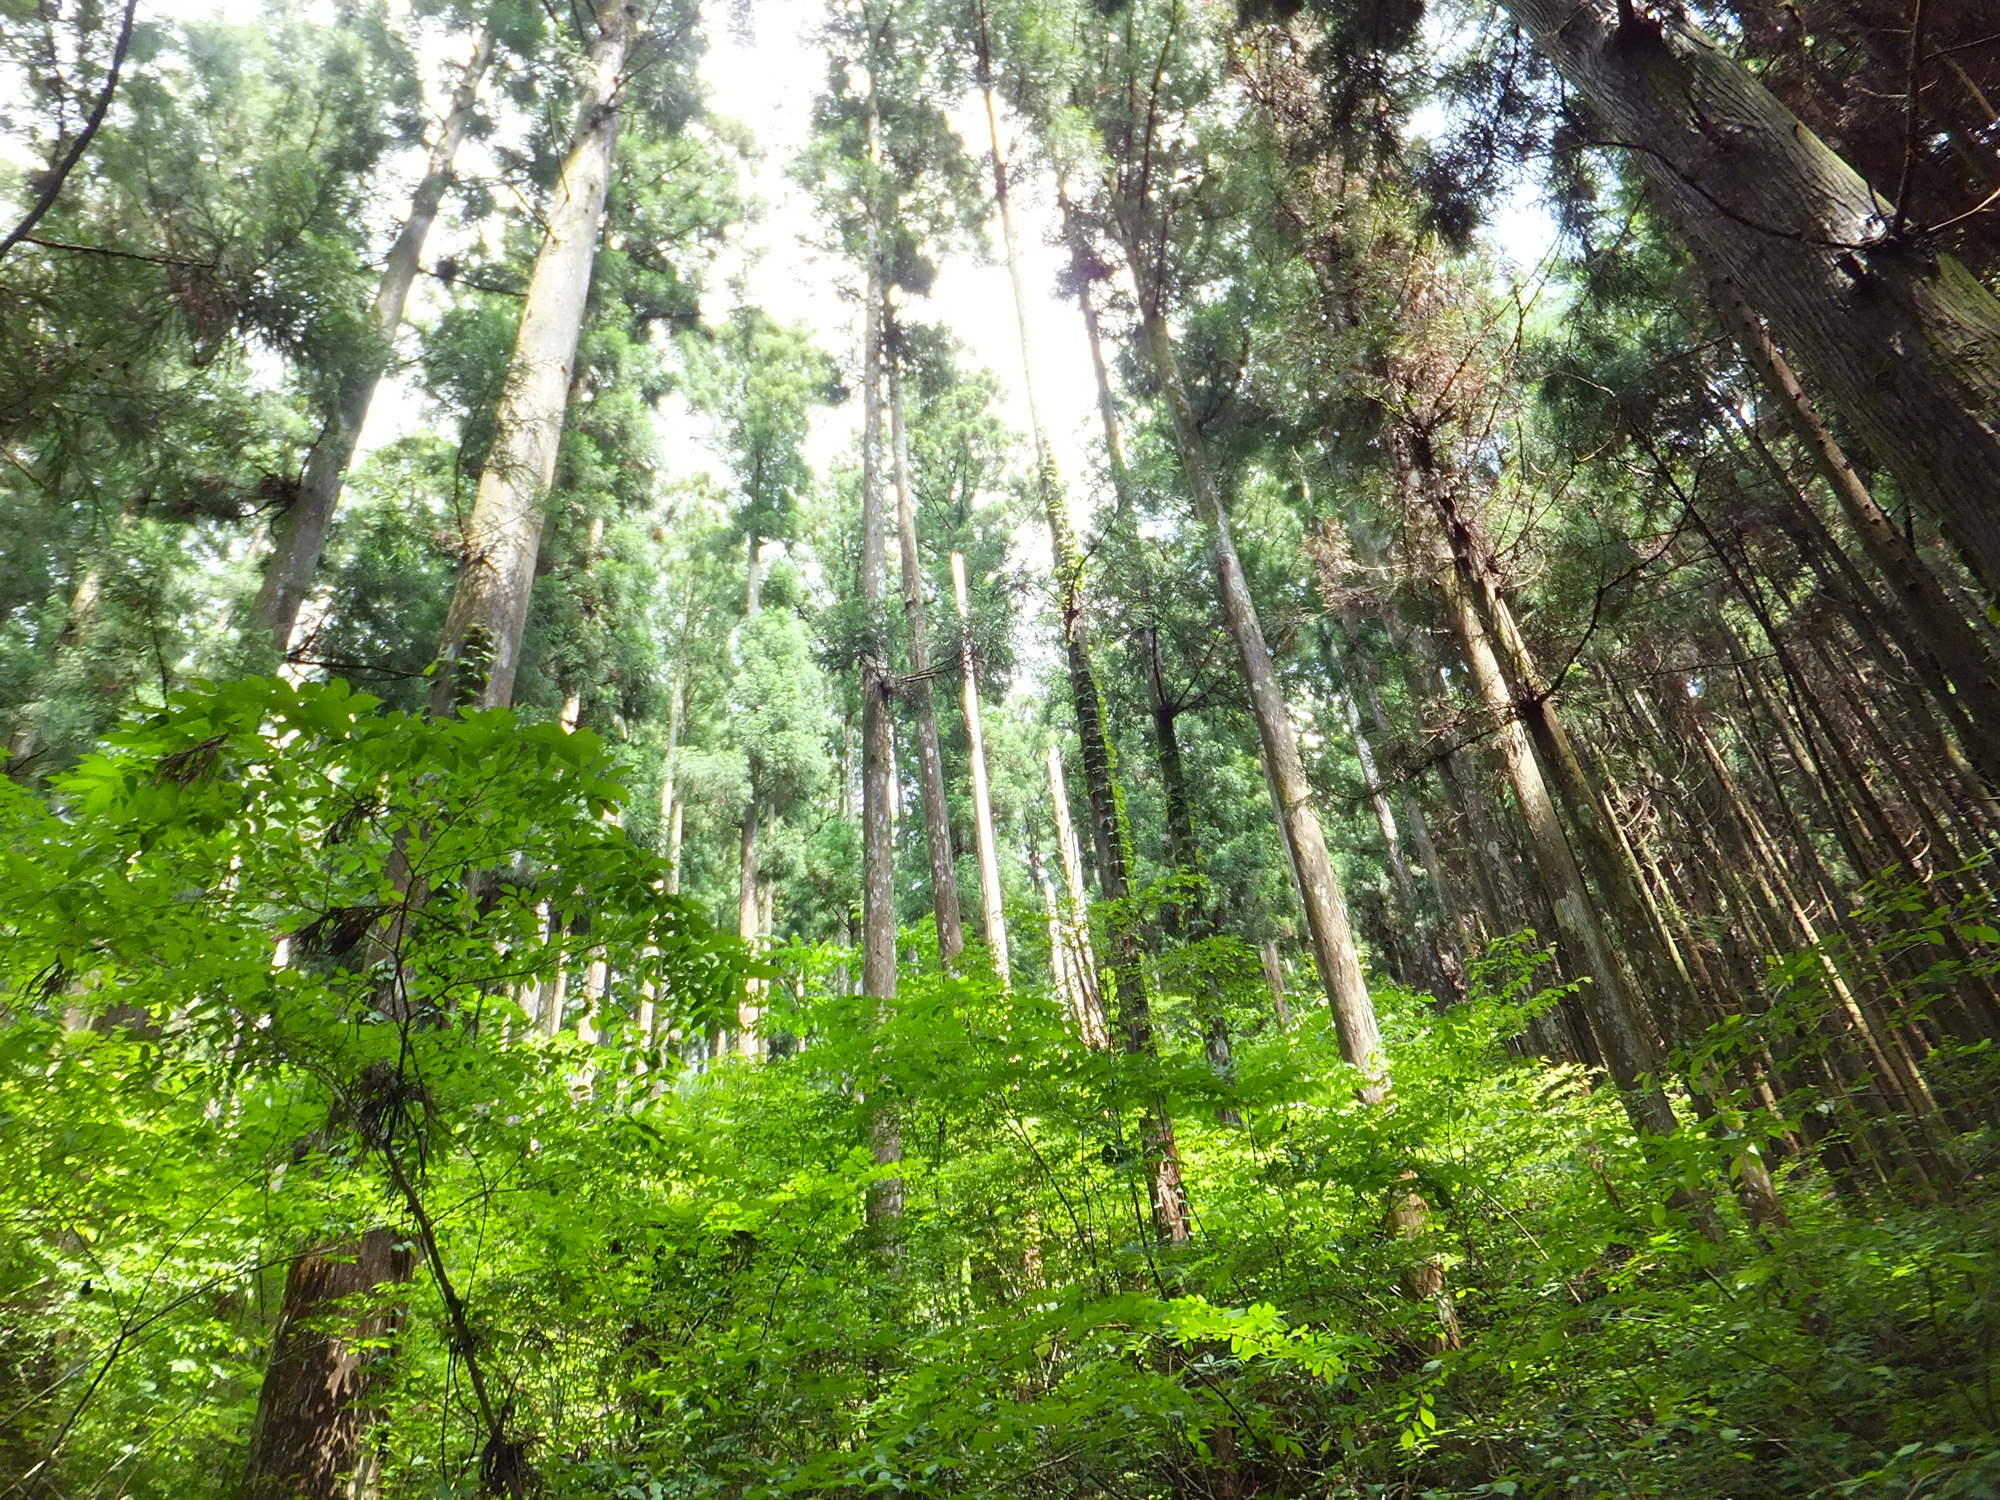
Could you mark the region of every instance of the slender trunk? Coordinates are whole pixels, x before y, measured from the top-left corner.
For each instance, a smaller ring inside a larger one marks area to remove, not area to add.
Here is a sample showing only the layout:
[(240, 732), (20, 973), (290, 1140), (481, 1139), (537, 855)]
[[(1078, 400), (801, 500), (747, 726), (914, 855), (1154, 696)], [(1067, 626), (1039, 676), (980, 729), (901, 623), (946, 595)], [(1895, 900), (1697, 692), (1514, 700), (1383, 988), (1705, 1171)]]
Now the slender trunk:
[(1062, 996), (1080, 1037), (1091, 1048), (1099, 1045), (1092, 1034), (1091, 1015), (1077, 966), (1070, 953), (1067, 929), (1054, 883), (1037, 851), (1031, 846), (1028, 851), (1031, 872), (1044, 897), (1050, 956), (1050, 982), (1053, 989)]
[(1281, 1030), (1290, 1026), (1290, 1012), (1287, 998), (1283, 964), (1274, 940), (1267, 938), (1261, 946), (1261, 957), (1264, 974), (1271, 996), (1274, 1016)]
[(668, 835), (667, 853), (668, 869), (666, 887), (668, 894), (679, 894), (685, 799), (675, 798)]
[(976, 837), (985, 936), (993, 966), (1003, 988), (1010, 984), (1010, 970), (992, 810), (984, 748), (981, 709), (973, 652), (968, 590), (963, 554), (952, 552), (951, 563), (955, 599), (961, 627), (961, 663), (964, 709), (968, 735)]
[(1591, 1026), (1635, 1128), (1645, 1135), (1665, 1136), (1677, 1129), (1673, 1111), (1657, 1082), (1658, 1058), (1644, 1024), (1638, 999), (1604, 928), (1561, 824), (1539, 763), (1483, 625), (1473, 605), (1471, 587), (1454, 560), (1440, 561), (1436, 577), (1480, 699), (1494, 727), (1495, 740), (1528, 832), (1538, 870), (1550, 897), (1560, 938), (1591, 981), (1583, 995)]
[[(1037, 481), (1051, 535), (1053, 565), (1061, 598), (1063, 632), (1090, 806), (1100, 890), (1110, 907), (1107, 923), (1113, 952), (1106, 973), (1114, 993), (1123, 1048), (1129, 1053), (1156, 1056), (1138, 923), (1129, 903), (1129, 835), (1116, 782), (1083, 611), (1082, 560), (1035, 400), (1028, 313), (986, 48), (982, 10), (980, 77), (994, 173), (996, 209), (1000, 218), (1023, 362), (1024, 385), (1037, 456)], [(1155, 1230), (1162, 1239), (1177, 1244), (1190, 1238), (1190, 1220), (1171, 1121), (1162, 1104), (1154, 1106), (1144, 1127), (1146, 1161)]]
[(1964, 552), (1990, 592), (2000, 585), (2000, 509), (1991, 502), (2000, 474), (2000, 305), (1961, 262), (1904, 229), (1896, 210), (1779, 102), (1750, 71), (1673, 12), (1611, 5), (1604, 0), (1506, 0), (1506, 7), (1602, 120), (1614, 146), (1631, 152), (1672, 225), (1732, 283), (1882, 465), (1896, 476), (1898, 491), (1929, 512)]
[[(1685, 1009), (1695, 1004), (1691, 983), (1660, 948), (1659, 929), (1646, 910), (1636, 867), (1613, 830), (1612, 823), (1584, 769), (1503, 594), (1495, 583), (1489, 558), (1480, 550), (1447, 489), (1433, 486), (1432, 496), (1461, 577), (1471, 583), (1477, 605), (1505, 667), (1518, 719), (1528, 731), (1544, 774), (1552, 778), (1576, 836), (1571, 847), (1591, 874), (1624, 935), (1628, 950), (1637, 952), (1651, 992), (1661, 1004), (1676, 994)], [(1642, 1017), (1647, 1015), (1642, 991), (1630, 989)], [(1655, 1029), (1663, 1036), (1670, 1028), (1660, 1023)]]
[[(1722, 321), (1762, 380), (1916, 634), (1948, 676), (1971, 729), (1964, 747), (1991, 788), (2000, 788), (2000, 674), (1976, 633), (1937, 578), (1880, 506), (1816, 411), (1789, 365), (1730, 280), (1711, 278), (1711, 297)], [(1954, 706), (1948, 698), (1939, 705), (1949, 715)]]
[[(1149, 619), (1140, 631), (1145, 660), (1142, 667), (1164, 802), (1167, 855), (1175, 873), (1185, 886), (1162, 905), (1162, 924), (1169, 936), (1178, 939), (1188, 934), (1188, 903), (1194, 902), (1194, 930), (1198, 936), (1207, 928), (1202, 913), (1200, 858), (1178, 732), (1179, 707), (1167, 694), (1156, 621)], [(1150, 599), (1142, 599), (1140, 608), (1150, 610)]]
[[(946, 969), (954, 968), (965, 945), (936, 715), (921, 566), (911, 493), (899, 355), (892, 353), (886, 358), (894, 482), (896, 491), (903, 605), (908, 629), (911, 674), (902, 689), (916, 719), (921, 790), (940, 957)], [(1005, 969), (1004, 946), (997, 966)]]
[(1081, 852), (1070, 813), (1068, 791), (1059, 749), (1051, 743), (1047, 751), (1046, 764), (1060, 860), (1063, 868), (1069, 915), (1064, 927), (1065, 956), (1069, 971), (1078, 985), (1080, 1028), (1086, 1044), (1093, 1049), (1109, 1048), (1109, 1034), (1098, 986), (1098, 971), (1091, 943)]
[[(860, 587), (869, 623), (861, 661), (862, 733), (862, 993), (876, 1001), (878, 1014), (886, 1013), (897, 992), (897, 916), (895, 904), (892, 787), (894, 752), (891, 725), (891, 690), (883, 617), (886, 593), (887, 547), (881, 488), (882, 423), (881, 419), (882, 313), (886, 284), (878, 213), (872, 206), (868, 214), (863, 356)], [(889, 1232), (903, 1217), (904, 1183), (900, 1176), (886, 1176), (870, 1184), (866, 1202), (866, 1221), (878, 1231)], [(870, 1113), (870, 1145), (879, 1166), (901, 1162), (902, 1146), (899, 1116), (892, 1100), (877, 1100)], [(871, 68), (868, 95), (868, 152), (871, 165), (880, 160), (879, 114)]]
[(678, 852), (672, 832), (678, 814), (679, 802), (676, 785), (679, 746), (685, 689), (678, 663), (670, 680), (667, 743), (662, 772), (660, 815), (656, 849), (669, 860), (669, 891), (676, 889), (675, 866)]
[[(1453, 896), (1423, 809), (1419, 780), (1411, 779), (1402, 807), (1419, 863), (1427, 875), (1445, 932), (1456, 935), (1456, 942), (1439, 932), (1435, 950), (1446, 981), (1456, 998), (1463, 999), (1466, 991), (1465, 957), (1473, 948), (1473, 935), (1465, 914)], [(1386, 712), (1373, 663), (1367, 650), (1348, 624), (1343, 622), (1344, 658), (1352, 663), (1375, 731), (1385, 743), (1394, 739), (1394, 731)]]
[[(739, 827), (738, 933), (745, 946), (754, 953), (759, 949), (762, 927), (759, 898), (760, 880), (758, 839), (761, 815), (760, 800), (753, 794), (743, 809)], [(754, 1051), (758, 1009), (759, 981), (747, 978), (737, 1002), (738, 1046)]]
[(386, 1346), (401, 1326), (403, 1290), (413, 1271), (411, 1252), (394, 1229), (376, 1226), (352, 1241), (302, 1254), (290, 1267), (251, 1437), (241, 1500), (348, 1500), (354, 1476), (365, 1464), (364, 1442), (369, 1425), (368, 1393)]
[(606, 0), (591, 51), (590, 78), (579, 103), (576, 128), (527, 295), (496, 418), (495, 435), (465, 535), (465, 559), (447, 616), (428, 707), (434, 715), (462, 707), (486, 708), (510, 703), (543, 527), (545, 502), (554, 472), (618, 130), (623, 73), (637, 33), (637, 16), (620, 0)]
[(1236, 645), (1241, 673), (1259, 733), (1263, 764), (1344, 1057), (1364, 1074), (1364, 1094), (1377, 1101), (1386, 1094), (1387, 1076), (1373, 1004), (1363, 977), (1343, 896), (1334, 873), (1289, 711), (1233, 541), (1218, 486), (1181, 383), (1170, 332), (1156, 308), (1146, 313), (1141, 333), (1171, 415), (1176, 450), (1201, 517), (1210, 530), (1224, 625)]
[(386, 368), (428, 236), (452, 177), (454, 162), (472, 116), (481, 80), (491, 62), (495, 42), (490, 28), (482, 28), (464, 67), (402, 227), (390, 249), (371, 312), (368, 350), (342, 379), (325, 426), (308, 459), (297, 497), (282, 519), (251, 615), (251, 631), (268, 635), (281, 656), (291, 649), (301, 607), (311, 593), (346, 475), (375, 392)]
[(1328, 622), (1322, 618), (1318, 627), (1319, 643), (1331, 674), (1350, 685), (1337, 694), (1337, 704), (1355, 748), (1364, 783), (1384, 846), (1402, 922), (1406, 926), (1430, 991), (1440, 1005), (1451, 1005), (1460, 996), (1447, 979), (1443, 947), (1423, 908), (1413, 873), (1403, 849), (1400, 827), (1351, 689), (1356, 675), (1348, 670)]

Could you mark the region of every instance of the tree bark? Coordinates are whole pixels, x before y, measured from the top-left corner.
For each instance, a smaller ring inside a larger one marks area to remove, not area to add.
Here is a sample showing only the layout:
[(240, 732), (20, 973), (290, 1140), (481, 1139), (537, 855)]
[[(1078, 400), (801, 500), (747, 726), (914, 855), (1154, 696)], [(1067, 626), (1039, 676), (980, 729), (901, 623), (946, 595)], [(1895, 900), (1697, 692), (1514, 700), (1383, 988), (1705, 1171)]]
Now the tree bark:
[(967, 725), (984, 932), (992, 964), (1004, 990), (1011, 984), (1011, 978), (992, 810), (983, 741), (983, 729), (972, 642), (968, 591), (963, 554), (954, 551), (950, 558), (956, 604), (961, 626), (961, 663), (964, 711)]
[(1407, 928), (1427, 985), (1439, 1005), (1448, 1007), (1461, 997), (1447, 978), (1446, 951), (1422, 906), (1414, 875), (1403, 847), (1398, 817), (1382, 779), (1373, 749), (1364, 730), (1354, 692), (1356, 673), (1350, 672), (1326, 619), (1318, 624), (1319, 641), (1329, 670), (1347, 686), (1337, 693), (1337, 706), (1352, 740), (1379, 833), (1382, 838), (1401, 917)]
[(903, 605), (908, 629), (911, 673), (902, 689), (916, 719), (921, 790), (940, 956), (944, 968), (953, 969), (965, 946), (934, 697), (921, 564), (911, 492), (899, 356), (892, 352), (886, 359), (894, 482), (896, 491)]
[[(762, 927), (759, 897), (760, 878), (758, 841), (761, 809), (759, 800), (754, 792), (742, 811), (739, 829), (738, 933), (746, 948), (754, 954), (759, 950)], [(739, 1048), (754, 1050), (759, 980), (746, 978), (737, 1001), (737, 1031)]]
[(1364, 1094), (1376, 1101), (1386, 1095), (1387, 1077), (1373, 1005), (1360, 966), (1345, 902), (1332, 866), (1286, 702), (1234, 544), (1205, 445), (1183, 391), (1170, 333), (1163, 316), (1154, 308), (1144, 315), (1142, 337), (1171, 416), (1175, 447), (1202, 521), (1210, 529), (1223, 621), (1237, 649), (1239, 665), (1259, 734), (1263, 763), (1344, 1057), (1362, 1072)]
[(291, 1264), (251, 1437), (241, 1500), (348, 1500), (355, 1474), (365, 1465), (364, 1442), (369, 1424), (368, 1393), (389, 1341), (394, 1339), (402, 1319), (401, 1289), (412, 1275), (412, 1255), (389, 1227), (375, 1227), (350, 1242), (305, 1253)]
[(1482, 705), (1493, 724), (1495, 740), (1526, 827), (1538, 867), (1551, 901), (1560, 938), (1591, 981), (1583, 1000), (1610, 1071), (1635, 1128), (1644, 1135), (1665, 1136), (1677, 1129), (1676, 1118), (1656, 1079), (1659, 1061), (1645, 1027), (1639, 1002), (1598, 915), (1560, 821), (1542, 771), (1472, 597), (1472, 587), (1455, 559), (1441, 559), (1435, 576)]
[(445, 623), (428, 706), (433, 714), (445, 714), (458, 707), (487, 708), (510, 703), (543, 528), (546, 496), (553, 479), (617, 136), (624, 70), (637, 34), (637, 16), (624, 0), (604, 0), (590, 57), (590, 75), (579, 102), (576, 127), (528, 291), (496, 418), (496, 433), (465, 534), (466, 555)]
[(1100, 996), (1098, 971), (1090, 936), (1087, 901), (1081, 854), (1069, 808), (1069, 795), (1058, 746), (1049, 745), (1046, 766), (1057, 835), (1058, 851), (1064, 874), (1069, 916), (1062, 929), (1068, 971), (1078, 986), (1080, 1030), (1087, 1046), (1093, 1049), (1109, 1048), (1109, 1034)]
[(312, 591), (347, 472), (376, 389), (387, 366), (428, 236), (452, 177), (453, 165), (471, 118), (480, 83), (491, 61), (495, 42), (490, 28), (482, 28), (461, 74), (422, 177), (413, 193), (409, 212), (388, 254), (369, 319), (371, 347), (341, 380), (325, 426), (308, 459), (298, 495), (282, 519), (251, 615), (251, 630), (268, 634), (281, 657), (291, 650), (301, 607)]
[[(862, 993), (876, 1001), (878, 1018), (897, 994), (897, 915), (895, 902), (892, 785), (894, 762), (890, 700), (892, 688), (883, 631), (886, 588), (886, 529), (881, 490), (881, 422), (882, 311), (886, 287), (878, 207), (870, 205), (867, 217), (867, 265), (863, 343), (860, 586), (868, 618), (861, 662), (862, 732)], [(899, 1116), (892, 1099), (877, 1099), (871, 1107), (869, 1131), (872, 1155), (880, 1167), (901, 1162), (902, 1146)], [(890, 1233), (903, 1217), (904, 1183), (900, 1176), (886, 1176), (870, 1183), (865, 1210), (868, 1224), (879, 1233)], [(872, 168), (880, 162), (879, 111), (871, 67), (867, 97), (868, 155)]]
[(1938, 520), (1991, 592), (2000, 587), (2000, 509), (1991, 498), (2000, 479), (2000, 305), (1964, 266), (1917, 231), (1897, 232), (1893, 207), (1777, 100), (1752, 73), (1674, 12), (1600, 0), (1506, 0), (1506, 7), (1602, 120), (1613, 148), (1630, 152), (1673, 226), (1731, 282), (1910, 499)]

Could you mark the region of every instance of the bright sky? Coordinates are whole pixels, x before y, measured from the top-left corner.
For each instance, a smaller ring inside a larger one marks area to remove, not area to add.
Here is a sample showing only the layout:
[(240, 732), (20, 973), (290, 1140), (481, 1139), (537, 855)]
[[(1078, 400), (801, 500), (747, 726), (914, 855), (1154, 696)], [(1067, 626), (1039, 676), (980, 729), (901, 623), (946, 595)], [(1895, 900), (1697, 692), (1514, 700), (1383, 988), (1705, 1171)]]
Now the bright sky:
[[(732, 263), (718, 268), (708, 310), (713, 315), (727, 308), (727, 284), (740, 275), (746, 298), (781, 320), (806, 322), (826, 350), (851, 363), (860, 344), (860, 308), (835, 290), (853, 284), (853, 269), (809, 248), (816, 235), (810, 199), (786, 178), (789, 164), (807, 143), (812, 99), (825, 80), (825, 62), (812, 40), (821, 12), (814, 0), (757, 0), (750, 13), (755, 35), (745, 38), (717, 26), (703, 68), (714, 111), (749, 124), (766, 152), (753, 184), (768, 212), (742, 233)], [(1040, 407), (1058, 463), (1074, 486), (1090, 473), (1090, 438), (1095, 429), (1095, 392), (1080, 315), (1073, 301), (1056, 299), (1054, 281), (1066, 257), (1050, 244), (1057, 217), (1047, 184), (1032, 180), (1015, 184), (1016, 227), (1021, 239)], [(968, 364), (991, 369), (1002, 381), (1002, 418), (1025, 435), (1029, 427), (1018, 332), (997, 221), (990, 228), (993, 260), (962, 254), (945, 258), (931, 297), (908, 307), (907, 316), (948, 325), (965, 344)], [(820, 468), (847, 448), (860, 421), (859, 401), (824, 414), (815, 429), (811, 456)], [(954, 123), (978, 160), (988, 160), (984, 114), (974, 95), (957, 111)]]

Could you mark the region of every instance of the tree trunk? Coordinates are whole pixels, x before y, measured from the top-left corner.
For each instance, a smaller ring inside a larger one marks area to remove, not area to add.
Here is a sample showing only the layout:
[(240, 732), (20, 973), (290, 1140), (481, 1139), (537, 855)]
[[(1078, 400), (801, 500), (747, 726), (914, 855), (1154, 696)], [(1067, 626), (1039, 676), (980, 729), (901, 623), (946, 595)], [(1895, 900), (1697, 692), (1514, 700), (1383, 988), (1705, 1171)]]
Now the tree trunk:
[(1063, 868), (1069, 915), (1064, 930), (1066, 961), (1080, 991), (1080, 1028), (1086, 1044), (1093, 1049), (1109, 1048), (1109, 1033), (1100, 997), (1098, 971), (1091, 943), (1081, 852), (1069, 810), (1069, 796), (1059, 749), (1051, 743), (1047, 751), (1046, 764), (1060, 860)]
[(454, 161), (472, 115), (480, 82), (490, 63), (495, 42), (490, 28), (482, 28), (462, 72), (423, 175), (413, 193), (409, 214), (390, 249), (370, 315), (371, 347), (342, 379), (328, 420), (308, 459), (298, 495), (283, 516), (251, 615), (252, 631), (266, 633), (281, 656), (289, 652), (301, 607), (312, 591), (343, 484), (376, 389), (387, 366), (426, 241), (452, 177)]
[(575, 131), (528, 291), (496, 418), (496, 437), (487, 459), (465, 537), (465, 558), (446, 620), (428, 707), (434, 715), (459, 707), (487, 708), (510, 703), (545, 518), (545, 500), (553, 478), (618, 130), (622, 77), (637, 31), (637, 16), (620, 0), (605, 0), (591, 52), (590, 77), (579, 101)]
[[(886, 289), (878, 214), (872, 207), (868, 216), (862, 388), (863, 414), (861, 488), (860, 587), (867, 615), (867, 635), (860, 662), (862, 709), (862, 993), (876, 1001), (879, 1016), (897, 994), (897, 915), (895, 901), (892, 790), (894, 755), (891, 722), (891, 690), (883, 617), (886, 593), (886, 526), (881, 492), (883, 301)], [(892, 1099), (874, 1103), (870, 1120), (870, 1146), (877, 1165), (887, 1166), (902, 1160), (900, 1121)], [(879, 1232), (890, 1232), (903, 1216), (904, 1184), (900, 1175), (871, 1182), (866, 1201), (866, 1221)], [(871, 164), (880, 163), (879, 115), (871, 69), (868, 96), (868, 153)]]
[(1480, 699), (1494, 729), (1494, 737), (1527, 830), (1537, 865), (1552, 904), (1560, 938), (1591, 981), (1583, 996), (1592, 1027), (1634, 1126), (1643, 1134), (1666, 1136), (1676, 1129), (1675, 1116), (1657, 1081), (1658, 1059), (1644, 1024), (1638, 1000), (1599, 917), (1561, 824), (1534, 749), (1521, 722), (1491, 643), (1472, 601), (1472, 586), (1454, 559), (1440, 560), (1435, 576)]
[[(1055, 582), (1060, 594), (1063, 632), (1090, 808), (1100, 890), (1110, 908), (1107, 924), (1113, 952), (1106, 972), (1114, 993), (1123, 1048), (1129, 1053), (1156, 1056), (1140, 934), (1129, 900), (1129, 841), (1083, 615), (1082, 560), (1035, 400), (1027, 309), (990, 74), (986, 66), (982, 13), (980, 76), (994, 172), (996, 206), (1001, 222), (1023, 360), (1024, 385), (1036, 449), (1038, 485), (1050, 531)], [(1190, 1224), (1171, 1120), (1162, 1106), (1153, 1108), (1143, 1129), (1155, 1233), (1171, 1243), (1189, 1238)]]
[[(759, 800), (753, 792), (742, 812), (739, 829), (738, 933), (746, 948), (754, 954), (759, 950), (762, 926), (759, 898), (760, 880), (758, 840), (761, 811)], [(754, 1048), (759, 980), (745, 979), (737, 1003), (737, 1027), (739, 1047)]]
[(401, 1323), (403, 1287), (412, 1275), (412, 1254), (391, 1228), (377, 1227), (346, 1243), (301, 1255), (290, 1267), (252, 1432), (242, 1500), (348, 1500), (355, 1474), (365, 1465), (364, 1442), (369, 1424), (368, 1393), (373, 1377)]
[(893, 352), (886, 358), (894, 481), (896, 490), (903, 604), (909, 635), (910, 677), (902, 687), (917, 724), (921, 790), (940, 956), (946, 969), (955, 968), (964, 944), (946, 791), (936, 717), (921, 565), (912, 503), (899, 357)]
[(1259, 732), (1263, 763), (1344, 1057), (1364, 1074), (1363, 1094), (1377, 1101), (1386, 1094), (1387, 1077), (1373, 1005), (1361, 969), (1344, 899), (1333, 870), (1285, 699), (1236, 550), (1206, 449), (1182, 388), (1171, 336), (1163, 316), (1155, 308), (1145, 315), (1141, 334), (1170, 412), (1176, 449), (1202, 520), (1210, 528), (1223, 621), (1237, 649), (1241, 674)]
[(1323, 618), (1318, 625), (1319, 642), (1330, 673), (1348, 686), (1337, 694), (1337, 704), (1352, 740), (1389, 865), (1402, 921), (1406, 923), (1428, 986), (1440, 1006), (1449, 1006), (1461, 997), (1458, 987), (1448, 981), (1448, 950), (1424, 910), (1413, 873), (1403, 848), (1399, 823), (1362, 722), (1353, 691), (1359, 674), (1351, 671), (1335, 641), (1331, 625)]
[[(1476, 949), (1476, 931), (1453, 889), (1429, 830), (1429, 821), (1423, 809), (1420, 780), (1411, 779), (1409, 791), (1402, 803), (1418, 862), (1428, 877), (1441, 920), (1435, 939), (1435, 952), (1446, 984), (1455, 1000), (1463, 1001), (1467, 994), (1466, 957)], [(1362, 661), (1361, 674), (1377, 732), (1385, 736), (1391, 732), (1368, 664)]]
[(1671, 223), (1742, 295), (1896, 482), (1898, 491), (1934, 516), (1991, 591), (2000, 586), (2000, 509), (1992, 500), (2000, 475), (2000, 305), (1960, 262), (1932, 245), (1779, 102), (1752, 73), (1677, 15), (1599, 0), (1505, 0), (1507, 8), (1605, 124), (1611, 147), (1631, 152)]
[(964, 712), (967, 726), (984, 931), (992, 963), (1003, 989), (1010, 985), (1010, 970), (992, 810), (983, 741), (983, 729), (972, 642), (968, 591), (963, 554), (954, 551), (950, 558), (956, 604), (961, 626), (961, 661)]
[(1285, 1030), (1290, 1024), (1290, 1012), (1287, 998), (1283, 965), (1275, 941), (1267, 938), (1261, 946), (1262, 968), (1271, 995), (1274, 1016), (1280, 1028)]

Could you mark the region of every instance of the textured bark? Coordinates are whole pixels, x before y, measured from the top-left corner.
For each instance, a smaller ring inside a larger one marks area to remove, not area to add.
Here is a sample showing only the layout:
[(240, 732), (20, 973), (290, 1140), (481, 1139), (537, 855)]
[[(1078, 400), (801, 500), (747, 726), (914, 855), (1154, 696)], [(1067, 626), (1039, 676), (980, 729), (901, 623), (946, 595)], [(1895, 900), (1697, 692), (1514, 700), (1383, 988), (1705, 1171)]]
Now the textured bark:
[(465, 535), (465, 558), (446, 620), (428, 707), (436, 715), (461, 707), (486, 708), (510, 703), (544, 523), (546, 497), (553, 478), (618, 130), (623, 73), (637, 33), (637, 15), (623, 0), (605, 0), (591, 48), (590, 73), (579, 102), (576, 127), (530, 283), (496, 418), (495, 433)]
[(1365, 1093), (1377, 1099), (1386, 1092), (1387, 1080), (1374, 1008), (1362, 974), (1344, 898), (1335, 877), (1287, 705), (1232, 538), (1217, 482), (1182, 386), (1169, 329), (1158, 311), (1149, 311), (1141, 326), (1145, 347), (1169, 409), (1177, 454), (1211, 541), (1224, 624), (1237, 649), (1239, 667), (1259, 734), (1263, 763), (1344, 1057), (1363, 1072)]
[(389, 251), (370, 315), (371, 348), (341, 380), (328, 420), (309, 457), (298, 494), (281, 521), (251, 615), (251, 629), (269, 636), (280, 655), (290, 651), (301, 607), (311, 593), (345, 479), (372, 400), (388, 362), (429, 233), (451, 181), (454, 162), (472, 115), (479, 85), (492, 59), (494, 41), (490, 29), (481, 29), (460, 77), (404, 222)]
[(941, 962), (948, 968), (954, 967), (965, 946), (933, 689), (922, 572), (913, 509), (899, 357), (891, 354), (886, 361), (894, 480), (896, 489), (902, 596), (909, 638), (910, 676), (902, 689), (916, 722), (922, 800)]
[(1894, 474), (1899, 492), (1934, 516), (1991, 590), (2000, 587), (2000, 508), (1992, 500), (2000, 475), (2000, 305), (1965, 267), (1917, 232), (1896, 233), (1893, 208), (1744, 68), (1674, 12), (1641, 14), (1632, 5), (1601, 0), (1506, 0), (1506, 7), (1603, 122), (1610, 145), (1629, 152), (1675, 228), (1739, 289), (1817, 391), (1823, 392), (1877, 460)]
[(953, 552), (951, 558), (954, 594), (960, 622), (962, 690), (969, 745), (976, 846), (980, 878), (984, 932), (992, 963), (1003, 988), (1010, 984), (1010, 968), (992, 809), (984, 748), (980, 700), (972, 645), (969, 600), (963, 554)]
[(365, 1467), (364, 1441), (369, 1423), (368, 1392), (377, 1369), (400, 1324), (402, 1287), (412, 1276), (412, 1257), (391, 1229), (377, 1226), (355, 1240), (303, 1254), (289, 1268), (270, 1359), (260, 1394), (241, 1494), (244, 1500), (348, 1500), (356, 1473)]

